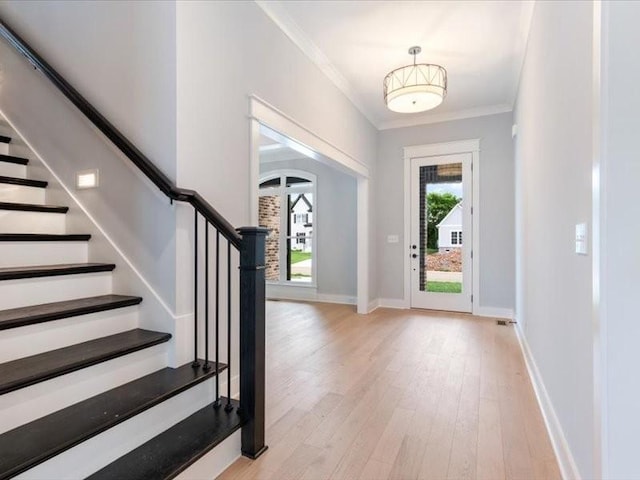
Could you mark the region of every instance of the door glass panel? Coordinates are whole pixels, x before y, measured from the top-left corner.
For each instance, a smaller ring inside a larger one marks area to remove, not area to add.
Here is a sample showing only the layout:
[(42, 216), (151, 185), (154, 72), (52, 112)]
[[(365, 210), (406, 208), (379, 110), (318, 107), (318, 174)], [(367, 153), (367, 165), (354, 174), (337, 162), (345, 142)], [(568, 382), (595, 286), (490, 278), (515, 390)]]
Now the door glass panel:
[(420, 192), (420, 243), (419, 247), (420, 265), (420, 291), (447, 293), (461, 293), (463, 282), (462, 264), (463, 218), (462, 204), (463, 200), (462, 163), (421, 166), (419, 184)]
[(279, 259), (280, 213), (281, 196), (277, 195), (259, 196), (259, 225), (270, 230), (266, 239), (266, 273), (265, 271), (266, 280), (274, 281), (278, 281), (280, 277)]

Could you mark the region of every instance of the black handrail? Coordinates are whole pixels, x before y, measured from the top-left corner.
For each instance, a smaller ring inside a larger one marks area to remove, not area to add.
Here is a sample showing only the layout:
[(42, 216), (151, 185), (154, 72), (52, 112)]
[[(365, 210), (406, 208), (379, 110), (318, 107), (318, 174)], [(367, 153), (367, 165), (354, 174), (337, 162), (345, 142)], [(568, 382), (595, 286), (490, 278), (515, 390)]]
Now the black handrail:
[(0, 19), (0, 35), (4, 38), (38, 70), (42, 72), (109, 140), (148, 178), (170, 199), (189, 203), (221, 233), (228, 241), (239, 250), (242, 238), (231, 224), (196, 191), (179, 188), (112, 124), (31, 47), (7, 25), (4, 21)]

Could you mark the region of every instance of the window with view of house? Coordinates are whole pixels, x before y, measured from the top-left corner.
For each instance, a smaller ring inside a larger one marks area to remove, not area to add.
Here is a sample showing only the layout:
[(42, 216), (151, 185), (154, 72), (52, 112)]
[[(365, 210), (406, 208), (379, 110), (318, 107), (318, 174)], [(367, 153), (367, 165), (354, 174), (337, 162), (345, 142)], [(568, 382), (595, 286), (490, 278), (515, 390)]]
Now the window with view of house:
[(266, 244), (266, 280), (272, 283), (314, 283), (314, 261), (313, 234), (315, 190), (315, 176), (301, 171), (275, 171), (261, 178), (259, 196), (259, 225), (270, 229)]

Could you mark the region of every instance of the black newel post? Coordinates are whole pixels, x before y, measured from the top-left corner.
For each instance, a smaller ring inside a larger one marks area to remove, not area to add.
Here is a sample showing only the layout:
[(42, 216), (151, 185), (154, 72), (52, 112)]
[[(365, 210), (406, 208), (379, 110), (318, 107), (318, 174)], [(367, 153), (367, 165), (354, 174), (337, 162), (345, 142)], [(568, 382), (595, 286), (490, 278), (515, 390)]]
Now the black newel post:
[(240, 410), (246, 421), (242, 428), (241, 439), (241, 450), (243, 455), (255, 459), (266, 450), (265, 437), (265, 246), (268, 229), (260, 227), (244, 227), (237, 230), (242, 237), (240, 256)]

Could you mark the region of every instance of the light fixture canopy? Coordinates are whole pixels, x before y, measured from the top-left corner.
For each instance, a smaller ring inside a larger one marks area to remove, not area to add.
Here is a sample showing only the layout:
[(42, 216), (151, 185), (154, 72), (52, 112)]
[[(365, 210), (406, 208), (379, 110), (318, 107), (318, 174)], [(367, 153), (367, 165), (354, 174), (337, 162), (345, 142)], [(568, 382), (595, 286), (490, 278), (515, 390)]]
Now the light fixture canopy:
[(415, 56), (421, 52), (421, 47), (415, 46), (409, 49), (409, 54), (414, 56), (414, 63), (391, 71), (385, 78), (383, 83), (385, 103), (390, 110), (401, 113), (414, 113), (426, 111), (434, 108), (441, 104), (447, 93), (447, 73), (445, 68), (439, 65), (431, 64), (416, 64)]

